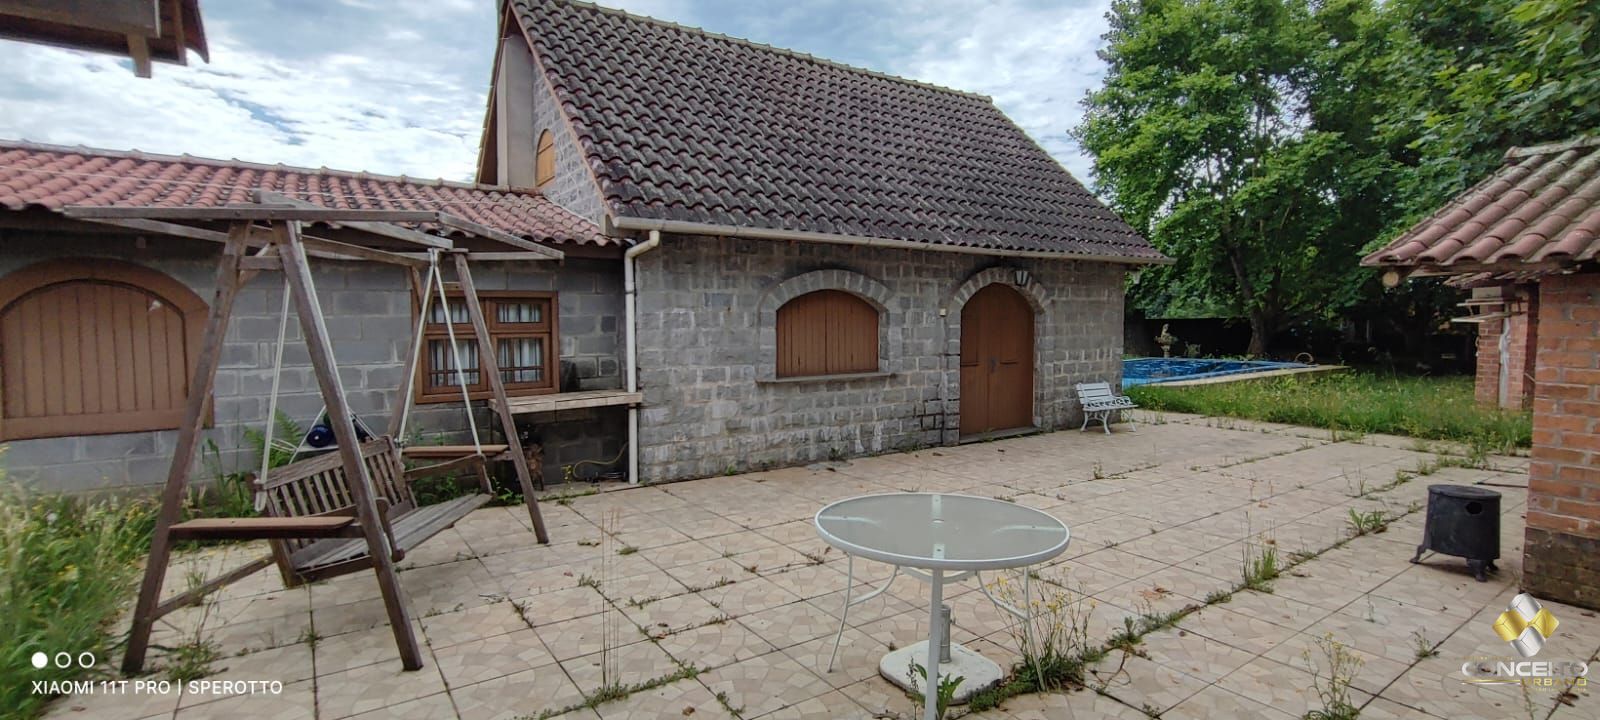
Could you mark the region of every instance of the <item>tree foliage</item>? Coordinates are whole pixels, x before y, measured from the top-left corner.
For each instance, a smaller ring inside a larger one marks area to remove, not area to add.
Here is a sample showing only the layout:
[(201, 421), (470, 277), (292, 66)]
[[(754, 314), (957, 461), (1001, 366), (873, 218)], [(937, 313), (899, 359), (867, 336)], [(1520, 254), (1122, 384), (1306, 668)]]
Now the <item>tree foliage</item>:
[(1135, 301), (1152, 311), (1217, 310), (1250, 318), (1252, 355), (1263, 353), (1272, 334), (1294, 325), (1334, 323), (1345, 317), (1369, 317), (1391, 322), (1404, 337), (1422, 333), (1452, 301), (1451, 294), (1424, 282), (1385, 292), (1371, 272), (1356, 265), (1363, 250), (1382, 243), (1492, 170), (1509, 146), (1568, 138), (1600, 125), (1600, 53), (1594, 0), (1319, 0), (1116, 0), (1102, 56), (1108, 67), (1104, 86), (1090, 93), (1076, 138), (1094, 157), (1095, 186), (1125, 218), (1178, 262), (1153, 272), (1135, 289)]

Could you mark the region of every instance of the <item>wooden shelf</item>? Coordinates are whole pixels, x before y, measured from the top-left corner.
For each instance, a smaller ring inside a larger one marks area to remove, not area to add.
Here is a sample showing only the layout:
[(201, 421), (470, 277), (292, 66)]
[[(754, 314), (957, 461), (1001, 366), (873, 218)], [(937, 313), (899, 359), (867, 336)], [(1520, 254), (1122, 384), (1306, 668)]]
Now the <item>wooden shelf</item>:
[[(598, 407), (617, 406), (639, 406), (642, 402), (643, 395), (640, 391), (631, 393), (621, 390), (593, 390), (511, 398), (506, 403), (513, 414), (519, 415)], [(493, 407), (499, 403), (491, 398), (490, 403)]]

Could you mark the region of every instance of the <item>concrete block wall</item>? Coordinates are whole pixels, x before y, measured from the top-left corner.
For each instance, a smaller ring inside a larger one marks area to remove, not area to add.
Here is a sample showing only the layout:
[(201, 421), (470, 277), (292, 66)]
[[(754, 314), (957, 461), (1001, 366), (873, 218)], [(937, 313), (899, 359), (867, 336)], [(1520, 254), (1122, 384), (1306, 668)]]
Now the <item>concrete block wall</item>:
[(1546, 276), (1539, 284), (1538, 346), (1533, 428), (1533, 444), (1527, 509), (1523, 588), (1537, 596), (1600, 610), (1600, 567), (1594, 560), (1600, 556), (1600, 272), (1583, 274)]
[(544, 78), (540, 77), (532, 84), (533, 115), (535, 126), (531, 137), (536, 140), (545, 129), (552, 133), (556, 157), (555, 177), (539, 191), (553, 202), (599, 226), (603, 222), (606, 212), (597, 188), (591, 176), (587, 161), (560, 107)]
[[(642, 479), (657, 482), (956, 442), (959, 419), (959, 318), (961, 302), (989, 282), (1011, 282), (1017, 268), (1029, 271), (1032, 280), (1019, 290), (1036, 305), (1035, 424), (1046, 429), (1074, 425), (1082, 419), (1071, 385), (1092, 379), (1120, 383), (1124, 270), (1118, 265), (1057, 260), (1013, 259), (951, 253), (737, 239), (666, 236), (661, 247), (639, 258), (639, 363), (643, 402), (640, 443)], [(841, 285), (883, 306), (885, 374), (849, 380), (779, 380), (764, 372), (773, 349), (762, 342), (774, 295), (817, 287), (787, 288), (784, 282), (804, 276), (802, 283), (826, 276), (861, 278)]]
[[(407, 279), (401, 269), (369, 263), (313, 261), (314, 277), (351, 407), (378, 433), (399, 405), (397, 393), (414, 323)], [(473, 269), (480, 290), (558, 291), (562, 361), (576, 388), (588, 389), (620, 388), (622, 300), (619, 260), (570, 259), (559, 263), (482, 263)], [(240, 293), (226, 338), (214, 393), (213, 423), (205, 435), (217, 452), (203, 454), (196, 479), (252, 467), (258, 459), (244, 438), (246, 429), (261, 429), (267, 416), (283, 280), (275, 273), (261, 273)], [(154, 485), (164, 480), (175, 443), (175, 430), (90, 436), (9, 441), (0, 462), (11, 479), (42, 490), (71, 492)], [(149, 249), (135, 251), (132, 238), (7, 233), (0, 259), (0, 277), (38, 261), (65, 255), (111, 257), (147, 265), (185, 284), (210, 303), (218, 245), (152, 237)], [(543, 426), (557, 420), (565, 426), (544, 428), (547, 481), (560, 481), (563, 463), (614, 455), (623, 440), (626, 422), (614, 413), (583, 412), (528, 419)], [(323, 407), (295, 317), (290, 316), (278, 408), (304, 426)], [(458, 403), (415, 405), (407, 434), (420, 441), (466, 442), (465, 413)], [(495, 427), (482, 403), (474, 403), (480, 434)]]

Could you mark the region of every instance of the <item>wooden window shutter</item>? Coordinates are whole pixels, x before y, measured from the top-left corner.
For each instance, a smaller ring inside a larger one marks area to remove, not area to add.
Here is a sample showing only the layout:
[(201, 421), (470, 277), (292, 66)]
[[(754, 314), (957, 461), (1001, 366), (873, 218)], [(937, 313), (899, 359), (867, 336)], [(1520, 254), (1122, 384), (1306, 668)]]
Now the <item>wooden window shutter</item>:
[(178, 426), (205, 318), (206, 306), (189, 288), (154, 270), (118, 261), (73, 259), (40, 263), (7, 276), (0, 292), (0, 440), (172, 429)]
[(878, 312), (872, 305), (850, 293), (837, 290), (820, 290), (797, 297), (778, 308), (776, 329), (776, 376), (781, 377), (798, 377), (875, 372), (879, 370), (878, 327)]
[(555, 177), (556, 164), (553, 137), (549, 130), (544, 130), (538, 137), (536, 149), (536, 172), (535, 181), (536, 187), (543, 187)]

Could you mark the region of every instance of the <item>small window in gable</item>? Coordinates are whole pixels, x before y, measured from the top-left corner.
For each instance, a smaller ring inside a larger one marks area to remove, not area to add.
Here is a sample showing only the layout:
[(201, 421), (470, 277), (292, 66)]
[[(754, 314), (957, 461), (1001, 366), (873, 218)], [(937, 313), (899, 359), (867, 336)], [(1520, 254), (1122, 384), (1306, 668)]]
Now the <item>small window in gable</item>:
[(0, 294), (0, 440), (173, 429), (179, 425), (207, 311), (204, 302), (187, 287), (154, 270), (120, 261), (76, 258), (37, 264), (5, 277)]
[(536, 149), (536, 171), (535, 182), (536, 186), (541, 188), (554, 179), (556, 164), (553, 137), (549, 130), (545, 130), (538, 137)]
[(878, 330), (879, 314), (873, 306), (853, 294), (837, 290), (820, 290), (796, 297), (778, 308), (776, 322), (776, 375), (782, 378), (878, 372), (879, 368)]

